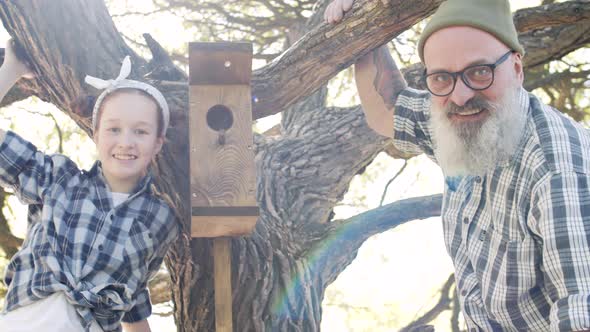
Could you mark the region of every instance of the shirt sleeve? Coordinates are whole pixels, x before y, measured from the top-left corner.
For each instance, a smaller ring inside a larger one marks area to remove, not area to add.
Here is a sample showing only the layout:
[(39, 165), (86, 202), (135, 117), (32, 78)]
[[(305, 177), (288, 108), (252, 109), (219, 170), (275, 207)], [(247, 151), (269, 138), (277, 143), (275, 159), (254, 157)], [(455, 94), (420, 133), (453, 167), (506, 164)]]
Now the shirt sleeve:
[(152, 312), (152, 304), (151, 304), (149, 291), (147, 287), (144, 287), (138, 294), (136, 298), (136, 303), (131, 310), (125, 313), (122, 319), (123, 322), (128, 323), (132, 323), (141, 321), (148, 318)]
[(13, 189), (17, 197), (25, 204), (38, 204), (42, 203), (45, 191), (60, 178), (65, 175), (73, 167), (77, 169), (74, 163), (64, 156), (60, 155), (54, 155), (50, 156), (38, 151), (34, 145), (9, 130), (0, 146), (0, 185)]
[(394, 117), (394, 144), (396, 148), (403, 152), (410, 154), (418, 154), (425, 153), (432, 159), (434, 158), (430, 127), (429, 128), (430, 108), (431, 100), (428, 92), (418, 90), (408, 87), (399, 94), (395, 104)]
[(557, 173), (550, 176), (534, 189), (529, 223), (533, 232), (540, 236), (542, 244), (541, 248), (542, 260), (541, 270), (544, 275), (544, 286), (553, 302), (550, 313), (551, 331), (575, 331), (588, 330), (590, 326), (590, 181), (590, 175), (571, 171)]

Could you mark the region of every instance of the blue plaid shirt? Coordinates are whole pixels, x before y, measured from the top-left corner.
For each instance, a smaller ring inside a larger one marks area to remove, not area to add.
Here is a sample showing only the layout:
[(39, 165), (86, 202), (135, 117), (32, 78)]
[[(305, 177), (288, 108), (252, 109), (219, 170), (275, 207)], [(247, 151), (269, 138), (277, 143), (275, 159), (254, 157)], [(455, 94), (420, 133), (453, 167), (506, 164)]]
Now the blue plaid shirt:
[[(527, 121), (518, 148), (513, 156), (483, 176), (446, 177), (442, 219), (446, 248), (453, 261), (459, 299), (469, 331), (578, 331), (590, 329), (590, 135), (588, 130), (559, 112), (540, 102), (536, 97), (521, 89), (520, 98), (521, 111), (527, 112)], [(400, 150), (410, 152), (424, 152), (436, 162), (429, 120), (431, 103), (429, 93), (408, 88), (398, 98), (395, 110), (394, 127), (394, 143)]]
[(30, 304), (57, 292), (64, 292), (69, 302), (74, 305), (87, 331), (95, 319), (104, 331), (121, 331), (121, 321), (134, 322), (146, 319), (151, 313), (151, 305), (147, 285), (148, 281), (158, 270), (169, 246), (179, 232), (173, 211), (166, 203), (153, 195), (150, 186), (150, 176), (144, 177), (126, 200), (115, 208), (98, 161), (90, 171), (81, 171), (74, 162), (62, 155), (46, 155), (38, 151), (35, 146), (11, 132), (7, 132), (5, 140), (0, 146), (0, 184), (14, 190), (16, 196), (25, 204), (29, 205), (29, 213), (27, 235), (21, 249), (12, 258), (7, 268), (4, 281), (8, 287), (5, 312)]

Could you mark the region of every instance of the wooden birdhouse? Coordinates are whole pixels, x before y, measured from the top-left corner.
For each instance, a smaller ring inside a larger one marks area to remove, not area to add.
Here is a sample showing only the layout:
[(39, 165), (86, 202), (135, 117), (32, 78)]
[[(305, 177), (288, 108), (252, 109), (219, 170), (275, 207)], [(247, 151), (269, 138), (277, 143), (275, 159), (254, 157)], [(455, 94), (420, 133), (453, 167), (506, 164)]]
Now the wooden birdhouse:
[(217, 237), (246, 235), (252, 232), (260, 212), (256, 204), (256, 174), (254, 158), (251, 105), (251, 90), (250, 86), (252, 58), (252, 45), (248, 43), (189, 43), (190, 165), (190, 177), (192, 216), (191, 237)]

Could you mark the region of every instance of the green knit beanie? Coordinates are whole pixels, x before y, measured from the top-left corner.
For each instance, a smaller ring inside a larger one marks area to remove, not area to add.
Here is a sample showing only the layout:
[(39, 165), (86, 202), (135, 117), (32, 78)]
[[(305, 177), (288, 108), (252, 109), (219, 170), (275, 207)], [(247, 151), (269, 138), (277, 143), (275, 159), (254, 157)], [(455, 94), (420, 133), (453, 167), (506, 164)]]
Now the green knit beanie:
[(493, 35), (513, 50), (524, 56), (524, 49), (518, 40), (516, 29), (513, 20), (509, 2), (508, 0), (448, 0), (442, 3), (425, 28), (420, 38), (418, 46), (419, 56), (424, 64), (424, 45), (427, 39), (435, 32), (441, 29), (452, 26), (470, 26), (487, 32)]

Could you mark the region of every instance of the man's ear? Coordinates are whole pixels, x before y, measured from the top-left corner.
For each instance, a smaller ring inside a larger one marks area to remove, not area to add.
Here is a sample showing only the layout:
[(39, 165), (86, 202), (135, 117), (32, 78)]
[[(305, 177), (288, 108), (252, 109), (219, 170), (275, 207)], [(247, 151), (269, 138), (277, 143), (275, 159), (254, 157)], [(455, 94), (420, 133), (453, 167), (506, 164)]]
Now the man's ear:
[(514, 66), (515, 73), (521, 85), (523, 84), (524, 80), (524, 70), (522, 60), (522, 56), (520, 53), (516, 53), (515, 57)]

